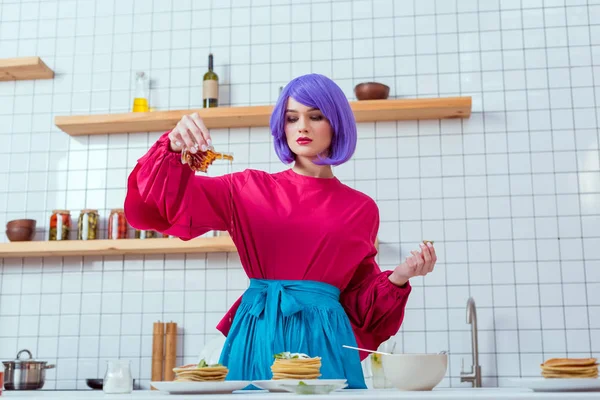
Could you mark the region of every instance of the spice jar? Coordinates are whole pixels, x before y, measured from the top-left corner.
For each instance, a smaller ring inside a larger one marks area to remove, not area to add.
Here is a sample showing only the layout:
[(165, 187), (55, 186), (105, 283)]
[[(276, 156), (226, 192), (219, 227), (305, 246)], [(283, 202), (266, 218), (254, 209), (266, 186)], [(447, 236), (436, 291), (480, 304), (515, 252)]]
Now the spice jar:
[(78, 240), (92, 240), (97, 239), (98, 235), (98, 211), (96, 210), (85, 209), (81, 211), (78, 221)]
[(53, 210), (50, 219), (50, 229), (49, 240), (52, 241), (64, 240), (68, 240), (71, 224), (70, 212), (67, 210)]
[(147, 230), (136, 230), (135, 233), (135, 238), (140, 239), (145, 239), (154, 238), (156, 237), (156, 233), (155, 231)]
[(127, 238), (127, 223), (124, 211), (123, 209), (113, 209), (110, 214), (108, 226), (108, 239), (123, 239)]

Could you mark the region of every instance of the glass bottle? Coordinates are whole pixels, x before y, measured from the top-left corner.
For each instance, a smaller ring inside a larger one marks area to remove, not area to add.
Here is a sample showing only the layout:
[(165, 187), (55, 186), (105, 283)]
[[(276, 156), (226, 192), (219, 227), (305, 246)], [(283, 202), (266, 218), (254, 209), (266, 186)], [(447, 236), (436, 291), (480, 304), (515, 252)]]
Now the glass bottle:
[(129, 360), (109, 360), (107, 363), (107, 367), (103, 382), (103, 392), (109, 394), (125, 394), (133, 392), (133, 380)]
[(133, 104), (133, 112), (149, 112), (149, 106), (147, 90), (147, 81), (146, 76), (144, 72), (141, 71), (136, 73), (136, 83), (134, 99)]
[(219, 87), (218, 76), (213, 70), (213, 57), (212, 52), (209, 56), (208, 67), (208, 71), (204, 74), (203, 79), (203, 108), (210, 108), (218, 106), (218, 91)]

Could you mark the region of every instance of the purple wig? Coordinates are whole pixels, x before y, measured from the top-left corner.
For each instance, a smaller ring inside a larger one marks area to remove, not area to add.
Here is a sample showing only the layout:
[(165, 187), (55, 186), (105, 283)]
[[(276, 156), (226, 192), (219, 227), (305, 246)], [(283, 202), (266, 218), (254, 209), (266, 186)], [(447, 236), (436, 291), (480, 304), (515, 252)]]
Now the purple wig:
[(357, 132), (355, 118), (348, 101), (341, 88), (330, 79), (320, 74), (307, 74), (294, 79), (283, 89), (270, 118), (270, 126), (274, 141), (275, 152), (283, 163), (290, 163), (295, 159), (295, 155), (288, 146), (285, 131), (287, 102), (289, 97), (306, 106), (319, 109), (331, 125), (333, 132), (329, 155), (326, 159), (319, 156), (319, 160), (313, 163), (320, 165), (339, 165), (349, 160), (355, 151), (357, 140)]

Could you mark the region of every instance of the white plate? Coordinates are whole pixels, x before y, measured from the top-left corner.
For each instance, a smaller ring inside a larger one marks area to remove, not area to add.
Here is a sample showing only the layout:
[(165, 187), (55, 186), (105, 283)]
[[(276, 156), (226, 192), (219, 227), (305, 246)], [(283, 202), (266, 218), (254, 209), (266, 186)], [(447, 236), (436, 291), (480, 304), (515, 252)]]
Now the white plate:
[(306, 380), (292, 379), (285, 379), (281, 380), (266, 380), (252, 381), (251, 383), (258, 388), (267, 390), (271, 392), (287, 392), (292, 391), (294, 387), (298, 386), (299, 382), (301, 381), (308, 385), (326, 386), (333, 385), (338, 387), (335, 390), (341, 389), (347, 386), (345, 379), (310, 379)]
[(232, 381), (210, 382), (183, 382), (162, 381), (158, 382), (151, 382), (151, 385), (160, 391), (172, 394), (212, 394), (231, 393), (234, 391), (242, 389), (251, 384), (251, 381)]
[(528, 388), (538, 392), (570, 391), (600, 391), (600, 379), (596, 378), (525, 378), (521, 379), (511, 379), (510, 381), (518, 386)]
[(279, 386), (289, 392), (298, 394), (303, 395), (309, 395), (328, 394), (335, 391), (343, 389), (348, 386), (346, 383), (340, 384), (335, 383), (315, 384), (308, 384), (301, 382), (294, 384), (282, 384)]

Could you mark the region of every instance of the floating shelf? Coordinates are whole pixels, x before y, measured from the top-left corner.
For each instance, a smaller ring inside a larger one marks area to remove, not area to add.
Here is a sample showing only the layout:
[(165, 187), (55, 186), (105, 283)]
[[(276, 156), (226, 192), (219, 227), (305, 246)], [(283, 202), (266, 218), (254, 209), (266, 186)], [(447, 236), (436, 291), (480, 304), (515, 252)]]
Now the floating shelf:
[[(204, 109), (188, 110), (157, 111), (153, 112), (77, 116), (55, 116), (55, 125), (65, 132), (72, 136), (118, 133), (139, 132), (157, 132), (172, 129), (181, 118), (185, 115), (197, 112), (209, 128), (227, 128), (267, 126), (274, 106), (251, 106), (247, 107), (220, 107)], [(471, 113), (472, 101), (471, 97), (449, 97), (447, 98), (436, 98), (381, 100), (357, 101), (350, 102), (353, 111), (357, 122), (389, 121), (398, 120), (414, 120), (460, 118), (468, 118)]]
[[(123, 255), (170, 254), (230, 252), (238, 252), (230, 236), (220, 236), (218, 237), (205, 237), (184, 241), (174, 238), (130, 239), (110, 240), (106, 239), (85, 241), (78, 240), (56, 241), (37, 241), (0, 243), (0, 258), (56, 257), (71, 256), (100, 256)], [(379, 249), (379, 242), (377, 238), (374, 245)]]
[(238, 252), (229, 235), (220, 237), (204, 237), (185, 241), (175, 238), (130, 239), (110, 240), (96, 240), (84, 241), (78, 240), (56, 241), (38, 241), (22, 242), (0, 243), (0, 258), (44, 257), (49, 256), (104, 256), (134, 254), (138, 255), (153, 254), (172, 254), (226, 252)]
[(54, 76), (54, 72), (42, 61), (40, 57), (21, 57), (19, 58), (14, 58), (0, 59), (0, 81), (28, 80), (43, 79), (52, 79)]

